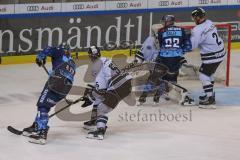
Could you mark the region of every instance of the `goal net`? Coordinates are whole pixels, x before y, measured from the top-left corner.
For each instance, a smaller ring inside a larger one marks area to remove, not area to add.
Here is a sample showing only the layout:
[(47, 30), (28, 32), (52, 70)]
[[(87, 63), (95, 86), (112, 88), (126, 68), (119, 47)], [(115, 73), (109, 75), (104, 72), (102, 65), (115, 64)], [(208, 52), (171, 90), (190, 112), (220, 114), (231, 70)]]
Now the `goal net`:
[[(216, 28), (217, 26), (219, 36), (223, 39), (225, 45), (225, 49), (227, 53), (224, 60), (221, 64), (217, 70), (215, 74), (215, 82), (223, 84), (227, 86), (229, 86), (229, 78), (230, 66), (230, 62), (231, 34), (231, 25), (229, 24), (215, 24)], [(201, 59), (200, 54), (198, 49), (196, 49), (191, 52), (189, 52), (185, 54), (185, 58), (187, 59), (189, 66), (183, 66), (180, 71), (179, 80), (199, 80), (198, 76), (199, 74), (198, 70), (200, 67), (201, 63)], [(194, 25), (189, 25), (178, 23), (175, 25), (180, 26), (186, 30), (186, 32), (191, 32), (192, 28), (193, 30)], [(156, 24), (152, 27), (154, 32), (156, 32), (161, 26), (162, 25)]]

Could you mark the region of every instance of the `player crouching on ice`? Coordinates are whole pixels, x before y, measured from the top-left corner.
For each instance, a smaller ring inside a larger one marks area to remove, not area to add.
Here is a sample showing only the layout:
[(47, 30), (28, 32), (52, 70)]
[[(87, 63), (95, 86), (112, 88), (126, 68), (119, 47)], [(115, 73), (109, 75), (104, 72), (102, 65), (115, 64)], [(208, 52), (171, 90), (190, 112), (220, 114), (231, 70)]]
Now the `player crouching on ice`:
[(87, 138), (94, 139), (103, 140), (107, 127), (106, 125), (108, 120), (107, 114), (117, 106), (120, 101), (131, 93), (132, 88), (131, 81), (132, 77), (127, 73), (121, 72), (115, 64), (109, 59), (101, 56), (100, 49), (96, 46), (91, 46), (88, 52), (90, 60), (91, 59), (93, 67), (92, 74), (95, 80), (95, 84), (91, 91), (88, 92), (87, 97), (89, 98), (85, 98), (86, 102), (83, 107), (90, 105), (89, 100), (93, 101), (95, 110), (97, 110), (95, 114), (97, 116), (91, 116), (91, 121), (84, 125), (96, 125), (96, 130), (88, 132)]
[(49, 117), (48, 112), (50, 111), (51, 107), (55, 106), (57, 102), (61, 101), (67, 95), (71, 88), (74, 80), (75, 71), (76, 67), (74, 62), (71, 57), (71, 53), (70, 48), (67, 44), (63, 44), (57, 47), (47, 47), (37, 55), (36, 62), (40, 68), (42, 66), (46, 63), (46, 58), (47, 56), (51, 57), (52, 65), (52, 71), (49, 75), (49, 78), (45, 85), (37, 103), (38, 112), (34, 122), (33, 122), (32, 126), (23, 129), (23, 135), (30, 137), (29, 142), (40, 144), (45, 144), (47, 139), (47, 135), (49, 128), (48, 123)]
[(224, 58), (226, 54), (226, 52), (224, 48), (224, 44), (223, 40), (219, 37), (217, 29), (213, 23), (213, 22), (205, 18), (206, 14), (206, 13), (204, 9), (200, 8), (197, 8), (192, 11), (192, 17), (196, 24), (196, 25), (193, 29), (191, 34), (191, 38), (192, 48), (199, 48), (202, 62), (202, 64), (199, 70), (199, 78), (202, 83), (205, 94), (204, 95), (199, 97), (200, 102), (198, 103), (201, 105), (200, 108), (205, 108), (214, 109), (217, 108), (211, 104), (215, 104), (215, 94), (213, 90), (214, 84), (214, 75), (219, 65), (220, 65)]
[[(151, 83), (155, 81), (155, 86), (158, 86), (158, 90), (156, 92), (154, 96), (154, 102), (158, 104), (160, 96), (165, 95), (174, 87), (174, 91), (175, 90), (180, 93), (181, 98), (177, 100), (181, 104), (192, 104), (194, 100), (186, 96), (188, 90), (176, 84), (178, 75), (179, 74), (179, 70), (183, 63), (187, 63), (184, 57), (183, 58), (184, 53), (191, 50), (191, 43), (189, 38), (186, 34), (183, 28), (178, 27), (174, 25), (175, 19), (174, 15), (165, 15), (162, 19), (163, 24), (163, 28), (160, 29), (157, 34), (157, 38), (160, 50), (158, 50), (158, 55), (155, 61), (156, 64), (162, 64), (168, 68), (167, 74), (162, 77), (155, 77), (154, 72), (150, 72), (148, 83)], [(141, 104), (146, 102), (146, 98), (148, 94), (148, 90), (144, 90), (142, 94), (139, 99), (139, 103)], [(153, 55), (156, 51), (157, 47), (154, 47), (157, 43), (152, 39), (148, 45), (152, 47), (146, 47), (149, 48), (154, 48), (156, 49), (151, 51)], [(144, 61), (144, 56), (143, 49), (138, 53), (137, 58), (142, 58)]]

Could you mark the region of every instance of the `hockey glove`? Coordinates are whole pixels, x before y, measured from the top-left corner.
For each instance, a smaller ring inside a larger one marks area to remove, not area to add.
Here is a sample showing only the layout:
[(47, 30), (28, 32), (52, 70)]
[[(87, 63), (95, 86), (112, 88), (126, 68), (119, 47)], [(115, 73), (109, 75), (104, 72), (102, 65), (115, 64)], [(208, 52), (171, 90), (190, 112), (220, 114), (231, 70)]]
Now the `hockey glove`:
[(82, 96), (86, 97), (92, 95), (92, 93), (93, 89), (91, 88), (85, 88), (84, 95)]
[(80, 106), (84, 108), (88, 106), (92, 105), (93, 102), (88, 98), (87, 97), (83, 97), (82, 101), (86, 101)]
[(36, 61), (36, 63), (40, 68), (43, 64), (44, 66), (46, 62), (46, 58), (42, 58), (38, 56), (37, 56)]

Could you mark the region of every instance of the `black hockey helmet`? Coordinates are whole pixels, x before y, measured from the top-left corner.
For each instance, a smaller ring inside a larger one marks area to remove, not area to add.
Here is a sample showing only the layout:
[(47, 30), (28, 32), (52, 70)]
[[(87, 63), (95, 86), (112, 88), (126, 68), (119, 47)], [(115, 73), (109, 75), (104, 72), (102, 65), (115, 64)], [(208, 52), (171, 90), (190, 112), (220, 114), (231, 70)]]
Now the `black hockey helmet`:
[(161, 21), (165, 26), (172, 25), (174, 24), (175, 20), (175, 16), (173, 15), (164, 15), (161, 20)]
[(70, 45), (66, 43), (63, 43), (63, 46), (62, 46), (65, 51), (69, 51), (70, 49)]
[(97, 59), (97, 58), (101, 57), (100, 49), (98, 47), (94, 45), (94, 46), (89, 47), (88, 52), (89, 57), (93, 60)]
[(162, 17), (162, 21), (167, 22), (174, 22), (175, 20), (175, 16), (173, 15), (165, 15)]
[(199, 7), (195, 8), (192, 12), (192, 17), (201, 17), (199, 18), (205, 17), (206, 13), (206, 12), (203, 8)]
[(71, 54), (71, 50), (70, 45), (64, 42), (62, 43), (57, 47), (60, 49), (64, 51), (67, 56), (70, 56)]
[(66, 43), (62, 42), (64, 43), (61, 43), (58, 47), (59, 49), (63, 49), (65, 51), (70, 51), (70, 46)]

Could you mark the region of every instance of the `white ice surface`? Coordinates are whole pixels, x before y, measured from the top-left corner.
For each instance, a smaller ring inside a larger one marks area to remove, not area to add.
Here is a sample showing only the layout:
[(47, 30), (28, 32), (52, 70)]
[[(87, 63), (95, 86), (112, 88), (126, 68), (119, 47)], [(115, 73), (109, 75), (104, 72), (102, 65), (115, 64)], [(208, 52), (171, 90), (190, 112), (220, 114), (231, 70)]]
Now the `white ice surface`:
[[(28, 143), (27, 138), (13, 135), (6, 130), (7, 125), (12, 125), (20, 129), (31, 124), (35, 116), (36, 109), (35, 105), (47, 77), (44, 71), (40, 68), (33, 64), (20, 65), (0, 66), (0, 160), (64, 160), (62, 159), (74, 160), (143, 160), (240, 160), (240, 93), (239, 80), (240, 66), (239, 64), (240, 54), (232, 54), (231, 82), (234, 87), (219, 87), (216, 89), (217, 103), (217, 110), (202, 110), (195, 107), (181, 107), (172, 103), (163, 103), (159, 106), (147, 105), (142, 107), (130, 106), (123, 102), (109, 115), (109, 126), (104, 141), (89, 140), (85, 138), (87, 132), (82, 129), (82, 122), (68, 122), (60, 120), (56, 117), (50, 120), (50, 129), (48, 139), (48, 143), (44, 146)], [(144, 121), (143, 116), (160, 112), (168, 115), (175, 114), (184, 114), (189, 115), (191, 110), (191, 121), (184, 122), (170, 121)], [(122, 119), (126, 114), (131, 115), (138, 115), (138, 111), (141, 115), (140, 119), (132, 117), (132, 122), (128, 116), (128, 121)], [(71, 112), (81, 112), (80, 104), (71, 107)], [(194, 93), (199, 94), (200, 83), (193, 87)], [(187, 85), (191, 88), (191, 84)]]

